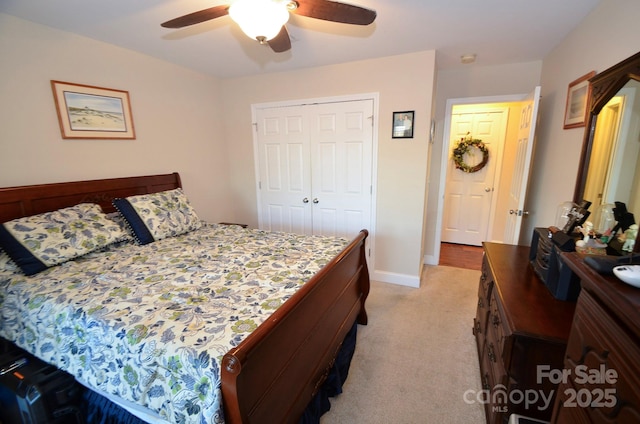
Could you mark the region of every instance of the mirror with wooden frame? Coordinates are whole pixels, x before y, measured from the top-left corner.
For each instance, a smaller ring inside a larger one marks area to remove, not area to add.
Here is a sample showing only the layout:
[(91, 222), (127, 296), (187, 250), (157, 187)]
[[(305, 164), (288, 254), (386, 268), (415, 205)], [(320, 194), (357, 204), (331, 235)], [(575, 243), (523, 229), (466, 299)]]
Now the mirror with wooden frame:
[[(574, 196), (575, 204), (587, 199), (592, 202), (591, 211), (599, 211), (600, 205), (620, 202), (626, 204), (627, 210), (633, 214), (637, 223), (640, 218), (640, 135), (640, 52), (591, 78), (591, 96), (589, 100), (585, 134)], [(640, 252), (640, 233), (634, 247), (634, 252)]]

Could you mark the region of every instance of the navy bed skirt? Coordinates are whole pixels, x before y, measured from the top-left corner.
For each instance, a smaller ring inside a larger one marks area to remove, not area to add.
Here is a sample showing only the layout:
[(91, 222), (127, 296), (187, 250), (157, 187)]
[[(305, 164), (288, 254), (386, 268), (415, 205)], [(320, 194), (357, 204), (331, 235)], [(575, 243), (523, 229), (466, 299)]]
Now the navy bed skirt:
[[(324, 413), (330, 410), (330, 398), (342, 393), (342, 387), (347, 378), (351, 360), (355, 351), (357, 332), (357, 323), (354, 324), (344, 340), (333, 367), (319, 391), (309, 404), (300, 420), (300, 424), (317, 424)], [(86, 419), (86, 424), (144, 424), (145, 422), (97, 393), (90, 390), (85, 390), (81, 410)]]
[(329, 411), (331, 406), (329, 398), (339, 395), (342, 391), (342, 387), (347, 378), (351, 360), (355, 351), (357, 331), (357, 323), (354, 323), (352, 327), (346, 336), (336, 358), (336, 360), (326, 380), (316, 395), (308, 405), (300, 420), (300, 424), (314, 424), (319, 423), (320, 418), (325, 412)]

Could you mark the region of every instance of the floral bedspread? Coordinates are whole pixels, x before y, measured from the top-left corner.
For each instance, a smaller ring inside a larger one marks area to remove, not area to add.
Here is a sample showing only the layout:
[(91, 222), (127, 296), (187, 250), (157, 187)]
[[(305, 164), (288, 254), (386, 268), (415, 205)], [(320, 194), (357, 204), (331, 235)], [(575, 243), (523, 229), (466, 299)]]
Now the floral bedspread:
[(52, 268), (30, 277), (19, 274), (0, 275), (0, 334), (37, 356), (72, 374), (85, 384), (151, 409), (168, 421), (179, 423), (224, 423), (220, 384), (219, 363), (226, 352), (240, 342), (349, 242), (344, 239), (266, 232), (233, 226), (208, 224), (196, 231), (142, 246), (122, 243)]

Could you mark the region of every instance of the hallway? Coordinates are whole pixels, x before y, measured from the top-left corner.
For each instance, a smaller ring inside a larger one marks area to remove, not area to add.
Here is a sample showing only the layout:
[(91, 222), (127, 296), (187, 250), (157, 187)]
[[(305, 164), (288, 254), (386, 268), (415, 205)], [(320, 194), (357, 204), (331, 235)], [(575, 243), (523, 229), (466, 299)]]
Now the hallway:
[(439, 265), (456, 267), (466, 269), (479, 270), (481, 269), (483, 248), (479, 246), (464, 245), (462, 244), (446, 243), (442, 242), (441, 247)]

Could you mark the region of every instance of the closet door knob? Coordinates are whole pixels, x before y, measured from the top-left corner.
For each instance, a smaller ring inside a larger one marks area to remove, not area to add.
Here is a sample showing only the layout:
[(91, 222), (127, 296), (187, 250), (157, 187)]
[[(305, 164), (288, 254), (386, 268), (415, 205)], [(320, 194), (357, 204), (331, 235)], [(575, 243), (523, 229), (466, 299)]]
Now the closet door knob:
[(302, 200), (304, 204), (309, 203), (309, 199), (306, 197)]
[(319, 203), (319, 201), (316, 197), (315, 199), (314, 197), (313, 202), (315, 204)]

